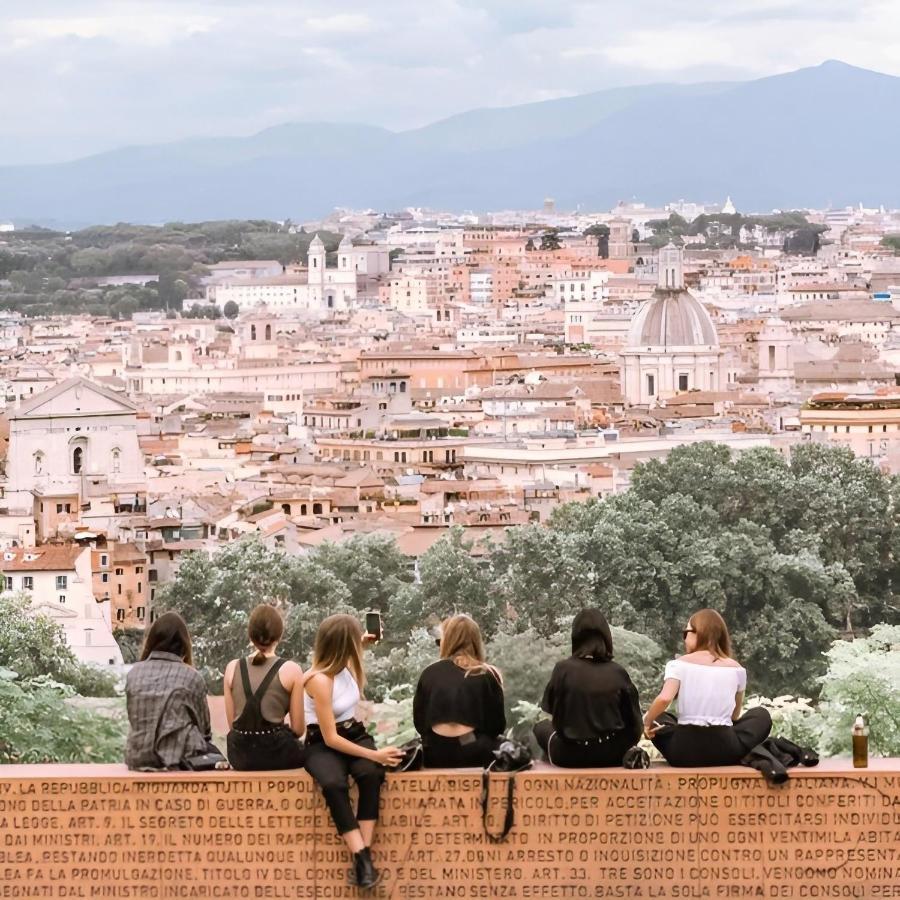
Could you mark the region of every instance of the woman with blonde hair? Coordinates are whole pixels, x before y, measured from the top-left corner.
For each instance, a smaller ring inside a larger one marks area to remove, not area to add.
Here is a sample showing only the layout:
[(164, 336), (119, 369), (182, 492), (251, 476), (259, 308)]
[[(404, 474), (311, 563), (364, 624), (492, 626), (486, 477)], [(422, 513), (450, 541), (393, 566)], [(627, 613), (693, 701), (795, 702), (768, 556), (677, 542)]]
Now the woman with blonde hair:
[[(283, 635), (284, 625), (281, 613), (272, 604), (260, 604), (252, 610), (248, 623), (248, 637), (256, 652), (249, 658), (245, 657), (230, 661), (224, 672), (224, 693), (226, 716), (229, 728), (227, 744), (229, 762), (235, 770), (275, 770), (301, 768), (304, 763), (303, 745), (299, 741), (305, 730), (303, 710), (303, 673), (298, 663), (277, 657), (278, 645)], [(290, 727), (285, 724), (285, 716), (289, 717)]]
[(440, 659), (422, 671), (415, 693), (413, 710), (415, 727), (422, 738), (425, 766), (430, 768), (482, 767), (493, 761), (493, 754), (506, 727), (502, 678), (499, 671), (487, 663), (483, 639), (479, 627), (470, 616), (461, 614), (449, 617), (441, 626)]
[[(370, 850), (378, 814), (380, 793), (385, 767), (396, 766), (402, 758), (402, 752), (393, 746), (379, 750), (363, 724), (354, 717), (366, 682), (362, 657), (363, 645), (377, 639), (372, 635), (364, 634), (361, 624), (351, 615), (332, 615), (320, 624), (314, 643), (312, 666), (304, 676), (304, 709), (307, 726), (306, 739), (306, 768), (320, 787), (337, 829), (353, 856), (352, 882), (364, 890), (374, 887), (380, 879), (380, 874), (373, 865)], [(358, 789), (358, 805), (355, 815), (349, 799), (349, 779), (352, 775)]]
[[(762, 707), (753, 708), (742, 715), (741, 711), (746, 685), (746, 671), (732, 656), (730, 636), (725, 621), (717, 611), (704, 608), (691, 616), (683, 633), (686, 653), (666, 664), (664, 686), (644, 717), (644, 731), (670, 764), (677, 767), (736, 765), (755, 747), (767, 738), (772, 726), (770, 714)], [(678, 697), (678, 718), (665, 710)]]

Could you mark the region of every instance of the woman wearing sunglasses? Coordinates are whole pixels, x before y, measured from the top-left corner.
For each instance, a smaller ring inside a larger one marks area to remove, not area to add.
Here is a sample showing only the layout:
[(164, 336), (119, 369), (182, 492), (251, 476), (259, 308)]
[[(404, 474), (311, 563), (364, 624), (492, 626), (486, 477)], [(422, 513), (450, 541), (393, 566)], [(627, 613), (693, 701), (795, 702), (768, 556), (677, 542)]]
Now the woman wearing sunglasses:
[[(727, 626), (720, 614), (713, 609), (703, 609), (692, 615), (683, 632), (685, 654), (666, 664), (664, 686), (644, 717), (644, 731), (671, 766), (682, 767), (737, 765), (751, 749), (766, 739), (772, 727), (771, 717), (764, 708), (758, 707), (741, 714), (746, 682), (746, 670), (732, 657), (731, 642)], [(677, 697), (678, 718), (666, 710)]]

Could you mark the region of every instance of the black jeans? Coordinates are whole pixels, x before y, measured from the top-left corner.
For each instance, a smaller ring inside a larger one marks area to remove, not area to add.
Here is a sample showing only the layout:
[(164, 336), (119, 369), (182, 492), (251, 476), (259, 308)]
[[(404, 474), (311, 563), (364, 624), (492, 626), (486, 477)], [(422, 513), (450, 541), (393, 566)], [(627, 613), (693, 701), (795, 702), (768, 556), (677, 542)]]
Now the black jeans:
[(555, 766), (569, 768), (589, 768), (621, 766), (624, 755), (637, 741), (624, 730), (610, 733), (604, 740), (585, 743), (568, 740), (555, 731), (551, 720), (542, 720), (534, 726), (533, 733), (548, 762)]
[(772, 723), (770, 714), (761, 706), (749, 710), (730, 726), (679, 725), (675, 716), (665, 712), (656, 719), (663, 727), (651, 740), (670, 765), (677, 767), (695, 767), (737, 765), (751, 749), (765, 740), (771, 731)]
[(304, 767), (305, 754), (303, 745), (293, 731), (282, 725), (263, 732), (240, 732), (232, 729), (227, 736), (227, 757), (233, 769), (245, 771), (258, 771), (295, 769)]
[(458, 768), (485, 767), (494, 761), (493, 751), (498, 747), (501, 739), (475, 732), (459, 737), (444, 737), (433, 732), (423, 737), (424, 768)]
[[(385, 773), (383, 767), (367, 759), (336, 751), (326, 744), (317, 726), (311, 724), (307, 730), (305, 767), (321, 789), (339, 834), (343, 834), (357, 829), (360, 821), (375, 821), (378, 817), (380, 793)], [(339, 727), (339, 735), (358, 745), (372, 750), (377, 749), (374, 740), (369, 736), (361, 723), (355, 722), (347, 727)], [(358, 808), (355, 816), (349, 798), (349, 779), (351, 775), (358, 787)]]

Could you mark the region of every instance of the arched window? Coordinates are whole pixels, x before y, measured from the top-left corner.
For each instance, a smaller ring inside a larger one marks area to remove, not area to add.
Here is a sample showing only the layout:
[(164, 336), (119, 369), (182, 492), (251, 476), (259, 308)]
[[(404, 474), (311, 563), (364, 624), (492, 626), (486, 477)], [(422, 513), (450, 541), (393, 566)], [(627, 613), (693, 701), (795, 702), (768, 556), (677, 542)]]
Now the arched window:
[(250, 326), (250, 332), (251, 340), (255, 341), (257, 338), (256, 324)]
[(80, 475), (86, 470), (87, 460), (87, 438), (82, 435), (71, 440), (69, 445), (71, 474)]
[(34, 454), (34, 474), (39, 475), (43, 474), (44, 460), (44, 455), (40, 450)]
[(120, 473), (121, 455), (121, 451), (117, 448), (113, 448), (111, 455), (111, 469), (112, 473)]
[(182, 353), (180, 350), (176, 350), (175, 353), (175, 361), (178, 362), (182, 361), (183, 358)]
[(313, 514), (318, 515), (322, 514), (323, 508), (321, 503), (313, 503)]
[(270, 341), (272, 337), (272, 328), (271, 324), (266, 324), (265, 329), (265, 340)]
[(281, 507), (284, 514), (290, 516), (291, 514), (291, 507), (289, 503), (284, 503)]

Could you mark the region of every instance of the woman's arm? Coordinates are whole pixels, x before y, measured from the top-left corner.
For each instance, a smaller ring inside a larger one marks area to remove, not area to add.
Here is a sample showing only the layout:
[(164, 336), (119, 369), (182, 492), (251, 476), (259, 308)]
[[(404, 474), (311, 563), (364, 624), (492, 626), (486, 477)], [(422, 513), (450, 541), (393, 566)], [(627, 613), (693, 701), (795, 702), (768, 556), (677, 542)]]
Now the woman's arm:
[(681, 682), (673, 677), (665, 680), (662, 690), (652, 703), (643, 719), (645, 736), (652, 737), (658, 728), (652, 724), (657, 717), (666, 711), (677, 695)]
[(413, 700), (413, 720), (416, 731), (421, 737), (428, 730), (425, 719), (426, 715), (427, 701), (426, 689), (423, 686), (423, 682), (424, 672), (420, 676), (417, 684)]
[(744, 690), (741, 690), (736, 693), (734, 710), (731, 717), (732, 721), (736, 721), (740, 718), (744, 696)]
[(505, 704), (504, 693), (502, 685), (492, 673), (488, 672), (484, 676), (488, 681), (489, 685), (488, 692), (488, 701), (485, 719), (490, 735), (497, 736), (504, 733), (506, 729)]
[(636, 741), (640, 739), (642, 728), (642, 719), (638, 692), (626, 672), (626, 685), (620, 697), (622, 717), (628, 731), (633, 734)]
[(226, 719), (228, 730), (232, 729), (235, 716), (233, 697), (231, 692), (234, 672), (238, 662), (237, 660), (232, 660), (226, 667), (223, 680), (223, 690)]
[(303, 672), (299, 665), (293, 662), (286, 662), (278, 676), (287, 668), (290, 679), (289, 684), (290, 699), (288, 712), (291, 730), (300, 738), (306, 731), (303, 698)]
[(396, 748), (390, 747), (379, 750), (372, 750), (348, 740), (340, 735), (337, 729), (332, 706), (333, 696), (333, 679), (323, 673), (316, 673), (306, 682), (305, 689), (314, 701), (320, 731), (327, 746), (341, 753), (367, 759), (379, 764), (388, 766), (395, 765), (402, 759), (403, 753)]
[(206, 683), (202, 675), (194, 669), (194, 676), (192, 690), (196, 705), (195, 712), (197, 716), (197, 724), (202, 734), (208, 741), (212, 739), (212, 735)]
[(552, 716), (554, 711), (556, 688), (557, 672), (559, 664), (556, 663), (544, 691), (541, 702), (541, 707), (542, 711)]

